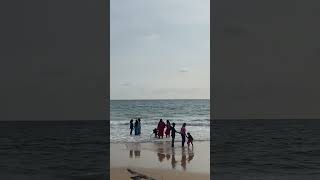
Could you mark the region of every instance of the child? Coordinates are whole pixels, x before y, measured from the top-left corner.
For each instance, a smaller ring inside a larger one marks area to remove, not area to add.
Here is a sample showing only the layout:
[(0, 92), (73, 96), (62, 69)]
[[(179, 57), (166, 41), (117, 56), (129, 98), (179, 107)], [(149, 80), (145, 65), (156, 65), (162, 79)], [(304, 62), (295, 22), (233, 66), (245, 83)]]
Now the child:
[(153, 128), (153, 134), (155, 134), (155, 138), (157, 138), (158, 131), (156, 127), (154, 130)]
[(188, 131), (187, 136), (188, 142), (187, 140), (188, 148), (191, 142), (192, 146), (193, 148), (193, 138), (189, 132)]

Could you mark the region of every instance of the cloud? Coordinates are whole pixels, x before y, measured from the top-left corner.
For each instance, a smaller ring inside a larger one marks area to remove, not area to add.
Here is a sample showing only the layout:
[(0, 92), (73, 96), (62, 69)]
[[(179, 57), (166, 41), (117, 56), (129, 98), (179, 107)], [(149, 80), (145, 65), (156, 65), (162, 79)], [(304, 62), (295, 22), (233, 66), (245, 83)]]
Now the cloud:
[[(210, 37), (210, 13), (209, 8), (210, 0), (138, 0), (134, 1), (130, 0), (111, 0), (110, 22), (111, 46), (110, 52), (111, 70), (111, 98), (116, 99), (146, 99), (150, 98), (163, 99), (186, 98), (195, 98), (208, 97), (209, 87), (205, 92), (194, 90), (180, 90), (180, 88), (202, 87), (209, 84), (210, 72), (208, 67), (210, 60)], [(163, 89), (164, 88), (178, 88), (177, 90)], [(160, 88), (159, 92), (155, 90)]]
[(121, 86), (128, 87), (133, 85), (129, 82), (123, 82), (125, 83), (121, 83)]
[(180, 71), (178, 72), (185, 73), (189, 72), (191, 71), (187, 68), (182, 68), (178, 70)]
[(144, 38), (150, 40), (155, 40), (160, 38), (160, 34), (154, 33), (145, 33)]

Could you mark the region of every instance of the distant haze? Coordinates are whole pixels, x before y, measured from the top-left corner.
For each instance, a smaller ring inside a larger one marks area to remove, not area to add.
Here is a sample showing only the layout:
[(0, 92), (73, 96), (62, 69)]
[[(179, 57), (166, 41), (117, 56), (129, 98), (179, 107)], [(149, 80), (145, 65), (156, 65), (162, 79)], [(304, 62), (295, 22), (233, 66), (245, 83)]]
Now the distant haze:
[(111, 0), (111, 35), (110, 33), (111, 40), (110, 44), (111, 48), (111, 62), (110, 93), (111, 99), (205, 99), (209, 98), (210, 92), (210, 6), (210, 0), (177, 0), (173, 1), (169, 0)]

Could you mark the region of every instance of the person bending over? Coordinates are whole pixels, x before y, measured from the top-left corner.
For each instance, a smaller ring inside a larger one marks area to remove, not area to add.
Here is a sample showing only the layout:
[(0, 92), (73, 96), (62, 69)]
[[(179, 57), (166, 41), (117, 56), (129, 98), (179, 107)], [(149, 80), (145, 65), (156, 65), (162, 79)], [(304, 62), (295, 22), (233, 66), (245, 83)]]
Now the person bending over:
[(193, 138), (189, 132), (188, 131), (187, 136), (188, 141), (187, 142), (189, 148), (190, 142), (193, 148)]

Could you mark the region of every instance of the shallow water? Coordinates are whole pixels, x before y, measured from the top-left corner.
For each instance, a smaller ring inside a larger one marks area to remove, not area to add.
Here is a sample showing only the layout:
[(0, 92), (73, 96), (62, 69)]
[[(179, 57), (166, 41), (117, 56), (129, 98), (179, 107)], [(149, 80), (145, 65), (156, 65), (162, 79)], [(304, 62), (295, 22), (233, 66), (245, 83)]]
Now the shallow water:
[[(195, 140), (210, 140), (210, 100), (112, 100), (110, 103), (110, 138), (111, 142), (152, 142), (152, 130), (157, 127), (160, 117), (164, 120), (170, 120), (171, 123), (176, 123), (176, 129), (179, 130), (184, 122), (187, 123), (187, 131), (191, 133)], [(141, 118), (142, 126), (142, 132), (141, 136), (129, 136), (129, 122), (131, 118)], [(182, 138), (177, 138), (178, 142)]]

